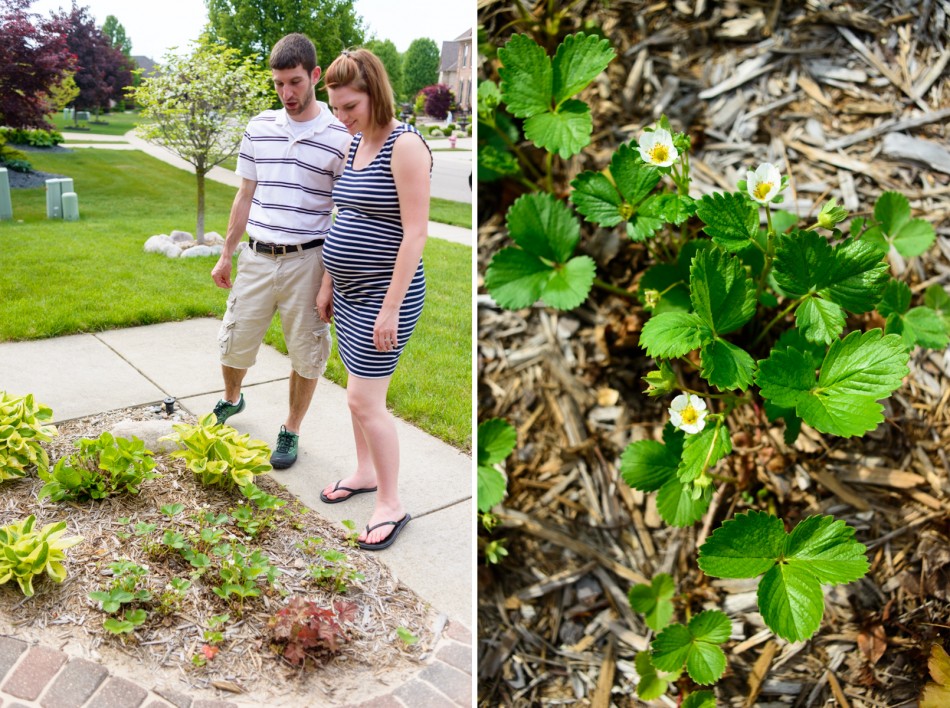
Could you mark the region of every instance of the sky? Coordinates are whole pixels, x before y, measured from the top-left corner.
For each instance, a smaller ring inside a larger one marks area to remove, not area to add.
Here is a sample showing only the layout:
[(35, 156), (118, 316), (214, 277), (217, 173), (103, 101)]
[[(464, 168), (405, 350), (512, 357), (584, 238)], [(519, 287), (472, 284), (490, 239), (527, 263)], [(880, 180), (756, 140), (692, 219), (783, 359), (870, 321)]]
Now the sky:
[[(189, 41), (196, 40), (208, 18), (203, 0), (166, 0), (131, 3), (127, 0), (77, 0), (77, 6), (87, 7), (100, 28), (109, 14), (114, 15), (123, 26), (132, 44), (132, 54), (146, 56), (157, 61), (173, 46), (186, 51)], [(431, 38), (441, 50), (442, 42), (454, 39), (474, 24), (476, 3), (472, 0), (410, 0), (406, 3), (395, 0), (355, 0), (356, 11), (363, 17), (368, 38), (390, 39), (399, 51), (405, 52), (413, 40), (422, 37)], [(52, 11), (71, 8), (72, 0), (34, 0), (29, 11), (46, 16)]]

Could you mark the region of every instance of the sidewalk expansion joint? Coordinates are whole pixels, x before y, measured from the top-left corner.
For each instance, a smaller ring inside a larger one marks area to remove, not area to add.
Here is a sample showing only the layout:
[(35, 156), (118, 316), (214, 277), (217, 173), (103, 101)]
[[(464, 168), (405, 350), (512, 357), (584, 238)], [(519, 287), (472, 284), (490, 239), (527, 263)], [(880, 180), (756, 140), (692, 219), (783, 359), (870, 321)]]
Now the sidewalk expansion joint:
[(147, 381), (154, 386), (167, 397), (171, 394), (155, 381), (149, 377), (146, 373), (134, 365), (117, 350), (106, 342), (104, 339), (100, 338), (96, 332), (92, 332), (92, 336), (109, 349), (138, 373)]

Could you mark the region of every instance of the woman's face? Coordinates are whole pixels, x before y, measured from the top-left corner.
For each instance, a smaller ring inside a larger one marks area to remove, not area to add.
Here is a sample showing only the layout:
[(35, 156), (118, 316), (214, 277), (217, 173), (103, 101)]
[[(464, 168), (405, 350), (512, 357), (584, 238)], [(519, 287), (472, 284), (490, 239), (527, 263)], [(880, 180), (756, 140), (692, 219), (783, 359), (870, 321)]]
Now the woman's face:
[(328, 89), (329, 102), (332, 110), (336, 117), (344, 124), (351, 135), (364, 131), (373, 126), (371, 113), (370, 98), (368, 94), (348, 86)]

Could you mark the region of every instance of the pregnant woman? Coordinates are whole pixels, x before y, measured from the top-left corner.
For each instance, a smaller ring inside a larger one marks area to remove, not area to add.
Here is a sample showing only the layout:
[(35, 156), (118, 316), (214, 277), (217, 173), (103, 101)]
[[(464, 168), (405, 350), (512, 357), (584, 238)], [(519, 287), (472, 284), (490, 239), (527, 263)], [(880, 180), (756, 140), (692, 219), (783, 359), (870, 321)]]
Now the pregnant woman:
[(427, 235), (432, 158), (428, 146), (416, 129), (395, 119), (392, 89), (381, 61), (366, 49), (345, 52), (328, 67), (324, 78), (333, 112), (354, 137), (343, 174), (332, 191), (338, 214), (322, 252), (326, 271), (316, 306), (323, 321), (335, 320), (339, 352), (349, 375), (347, 390), (358, 460), (354, 474), (326, 487), (320, 497), (326, 503), (337, 503), (363, 492), (378, 491), (374, 511), (358, 541), (364, 550), (380, 550), (389, 546), (410, 520), (398, 496), (399, 448), (395, 424), (385, 404), (390, 378), (421, 314), (425, 292), (425, 277), (421, 258)]

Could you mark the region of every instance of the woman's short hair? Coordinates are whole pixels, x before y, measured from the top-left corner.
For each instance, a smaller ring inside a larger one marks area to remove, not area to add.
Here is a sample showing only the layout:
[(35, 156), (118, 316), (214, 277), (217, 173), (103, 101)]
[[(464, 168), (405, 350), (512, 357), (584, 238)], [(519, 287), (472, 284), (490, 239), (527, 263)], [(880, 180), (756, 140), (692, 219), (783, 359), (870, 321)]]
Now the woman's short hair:
[(281, 38), (273, 47), (269, 59), (270, 69), (277, 70), (293, 69), (301, 65), (307, 73), (311, 74), (317, 65), (317, 56), (314, 44), (306, 35), (299, 33), (292, 33)]
[(369, 94), (372, 117), (375, 123), (380, 126), (388, 124), (394, 118), (394, 95), (384, 66), (378, 57), (367, 49), (346, 50), (332, 62), (324, 74), (324, 84), (329, 89), (348, 87)]

